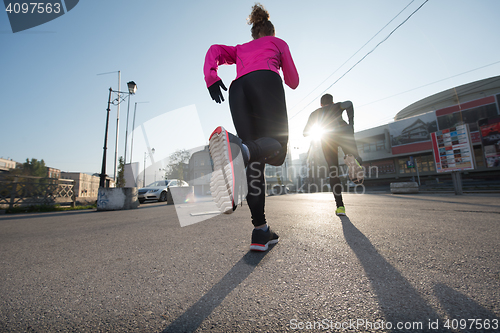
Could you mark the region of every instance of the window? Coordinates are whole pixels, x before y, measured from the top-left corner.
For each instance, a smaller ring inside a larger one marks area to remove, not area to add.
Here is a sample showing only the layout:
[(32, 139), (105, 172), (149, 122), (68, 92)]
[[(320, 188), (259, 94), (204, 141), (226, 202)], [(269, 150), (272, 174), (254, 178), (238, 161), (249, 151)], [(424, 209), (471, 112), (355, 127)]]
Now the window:
[(378, 164), (374, 165), (363, 165), (365, 169), (368, 173), (369, 178), (378, 178), (379, 175), (392, 174), (396, 173), (395, 169), (395, 165), (393, 161), (391, 160), (387, 160), (389, 161), (378, 162)]
[[(426, 172), (435, 172), (435, 167), (434, 158), (432, 154), (427, 154), (429, 155), (424, 155), (416, 157), (415, 158), (417, 165), (419, 173)], [(408, 168), (406, 164), (410, 157), (405, 157), (398, 160), (399, 168), (399, 174), (409, 174), (413, 172), (416, 173), (416, 168), (412, 171), (413, 168)]]
[(276, 177), (276, 168), (273, 166), (266, 166), (265, 171), (265, 175), (268, 177)]
[(399, 173), (402, 174), (409, 174), (411, 171), (411, 169), (407, 167), (406, 161), (407, 163), (408, 159), (409, 158), (403, 158), (398, 160), (399, 168)]
[(371, 152), (382, 151), (386, 149), (385, 142), (385, 138), (383, 139), (376, 140), (373, 138), (374, 140), (370, 140), (370, 142), (363, 143), (362, 148), (363, 152), (366, 153)]
[(376, 142), (376, 151), (380, 151), (385, 150), (385, 140), (380, 140)]

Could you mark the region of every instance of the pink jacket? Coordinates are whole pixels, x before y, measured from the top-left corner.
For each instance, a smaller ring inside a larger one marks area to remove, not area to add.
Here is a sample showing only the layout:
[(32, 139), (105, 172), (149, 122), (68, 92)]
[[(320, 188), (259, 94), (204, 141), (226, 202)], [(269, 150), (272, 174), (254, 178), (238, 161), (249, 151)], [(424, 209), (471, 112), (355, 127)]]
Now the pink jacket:
[(236, 64), (237, 68), (237, 75), (236, 79), (251, 72), (259, 70), (270, 70), (279, 74), (279, 69), (282, 68), (285, 83), (294, 90), (299, 84), (299, 77), (288, 46), (285, 41), (273, 36), (267, 36), (256, 39), (244, 44), (234, 46), (216, 45), (212, 45), (207, 52), (204, 65), (204, 74), (207, 87), (209, 87), (220, 79), (217, 74), (218, 65), (227, 65)]

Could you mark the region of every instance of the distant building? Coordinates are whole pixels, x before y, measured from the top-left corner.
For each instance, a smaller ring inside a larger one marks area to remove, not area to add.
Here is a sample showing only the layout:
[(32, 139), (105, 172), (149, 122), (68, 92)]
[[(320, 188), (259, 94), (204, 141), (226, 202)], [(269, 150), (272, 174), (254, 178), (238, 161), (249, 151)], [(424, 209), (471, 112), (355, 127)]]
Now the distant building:
[(202, 195), (210, 195), (210, 179), (212, 171), (213, 166), (212, 161), (210, 155), (208, 146), (206, 146), (201, 150), (192, 154), (188, 163), (187, 173), (188, 177), (184, 180), (188, 181), (189, 185), (193, 186), (195, 195), (201, 196)]
[(47, 167), (47, 177), (50, 178), (59, 179), (61, 176), (61, 170), (49, 167)]
[(98, 176), (75, 172), (61, 172), (60, 179), (69, 179), (74, 181), (74, 189), (75, 197), (97, 198), (98, 194), (99, 185), (100, 179)]
[(9, 171), (16, 168), (16, 162), (11, 159), (6, 159), (0, 158), (0, 172), (4, 172)]

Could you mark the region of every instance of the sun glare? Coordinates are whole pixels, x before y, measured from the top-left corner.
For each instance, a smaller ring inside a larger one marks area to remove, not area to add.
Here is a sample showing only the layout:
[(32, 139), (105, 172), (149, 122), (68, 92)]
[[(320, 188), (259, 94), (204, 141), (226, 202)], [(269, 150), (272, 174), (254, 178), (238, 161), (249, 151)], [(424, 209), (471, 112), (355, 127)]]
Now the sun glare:
[(322, 137), (325, 132), (323, 128), (319, 125), (315, 125), (311, 128), (310, 135), (311, 140), (316, 141), (320, 141)]

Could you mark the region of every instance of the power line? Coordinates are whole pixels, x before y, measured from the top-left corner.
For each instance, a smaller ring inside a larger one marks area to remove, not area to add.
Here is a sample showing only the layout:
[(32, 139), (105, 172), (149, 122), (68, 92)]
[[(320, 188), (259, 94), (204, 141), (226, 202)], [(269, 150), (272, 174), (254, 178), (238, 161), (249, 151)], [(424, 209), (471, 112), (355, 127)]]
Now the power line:
[(500, 63), (500, 61), (499, 61), (486, 65), (467, 71), (458, 74), (442, 79), (426, 84), (421, 86), (404, 91), (387, 97), (371, 102), (358, 106), (357, 107), (358, 109), (365, 106), (385, 100), (394, 97), (413, 91), (427, 86), (447, 80), (452, 78), (472, 72), (481, 69)]
[[(342, 75), (327, 88), (320, 94), (320, 96), (324, 93), (334, 85), (341, 79), (346, 75), (369, 55), (372, 53), (383, 43), (399, 28), (404, 24), (418, 11), (430, 0), (425, 0), (417, 9), (410, 14), (407, 18), (388, 34), (388, 36), (386, 37), (380, 42), (370, 51), (357, 62)], [(292, 119), (306, 109), (313, 101), (309, 102), (305, 107), (290, 118), (291, 119)], [(320, 97), (318, 95), (318, 97), (316, 99)]]
[[(324, 83), (328, 80), (338, 71), (357, 54), (369, 43), (379, 34), (392, 22), (407, 8), (416, 0), (413, 0), (405, 7), (395, 16), (381, 29), (371, 38), (362, 46), (350, 57), (343, 63), (331, 74), (315, 88), (301, 100), (297, 103), (297, 105), (299, 104), (306, 99), (317, 89)], [(300, 110), (299, 113), (301, 112)]]

